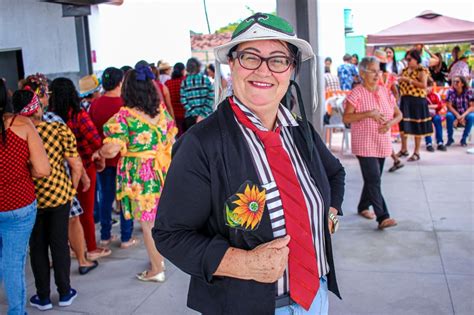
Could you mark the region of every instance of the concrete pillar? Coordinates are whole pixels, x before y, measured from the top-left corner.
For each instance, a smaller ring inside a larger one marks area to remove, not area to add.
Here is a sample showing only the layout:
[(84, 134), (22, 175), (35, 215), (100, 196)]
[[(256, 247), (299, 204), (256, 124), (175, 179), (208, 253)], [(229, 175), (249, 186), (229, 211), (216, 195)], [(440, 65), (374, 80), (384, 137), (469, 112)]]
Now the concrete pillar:
[(88, 16), (77, 16), (73, 18), (75, 19), (76, 33), (77, 44), (79, 64), (79, 75), (82, 77), (93, 73), (91, 55), (90, 36), (89, 31)]
[[(322, 120), (325, 110), (323, 105), (325, 101), (324, 96), (323, 60), (319, 57), (318, 26), (318, 0), (277, 0), (277, 14), (290, 22), (294, 26), (298, 37), (306, 40), (310, 43), (317, 58), (317, 78), (316, 82), (312, 82), (310, 70), (309, 61), (303, 64), (299, 75), (297, 81), (302, 91), (303, 100), (305, 105), (305, 110), (309, 120), (318, 132), (322, 132)], [(315, 109), (312, 107), (313, 103), (312, 99), (313, 89), (317, 89), (318, 93), (318, 107)]]

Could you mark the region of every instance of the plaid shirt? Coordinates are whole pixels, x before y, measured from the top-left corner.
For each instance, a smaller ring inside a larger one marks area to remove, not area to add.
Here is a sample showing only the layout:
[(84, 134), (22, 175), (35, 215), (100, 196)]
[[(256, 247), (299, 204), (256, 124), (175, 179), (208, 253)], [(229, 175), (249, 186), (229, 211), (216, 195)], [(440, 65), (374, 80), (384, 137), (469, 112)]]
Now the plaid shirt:
[(185, 111), (185, 117), (201, 116), (205, 118), (211, 114), (213, 110), (214, 96), (214, 90), (209, 78), (201, 73), (189, 75), (182, 81), (180, 90), (181, 98), (181, 103), (183, 104)]
[(184, 113), (185, 113), (183, 105), (180, 100), (181, 96), (180, 94), (181, 84), (185, 77), (180, 78), (167, 80), (165, 84), (168, 88), (169, 89), (171, 101), (173, 109), (175, 116), (176, 119), (184, 119)]
[(64, 164), (64, 157), (77, 157), (76, 139), (70, 129), (64, 124), (56, 122), (51, 123), (41, 122), (36, 128), (43, 142), (43, 144), (48, 156), (51, 169), (51, 173), (49, 177), (34, 179), (38, 205), (38, 209), (57, 207), (71, 201), (76, 192), (72, 185), (70, 178), (67, 173)]
[[(391, 136), (390, 131), (382, 134), (377, 130), (381, 125), (370, 118), (366, 118), (359, 121), (351, 123), (351, 139), (352, 153), (357, 156), (366, 157), (373, 157), (382, 158), (390, 156), (392, 152)], [(361, 85), (353, 89), (347, 97), (345, 101), (351, 103), (355, 109), (355, 113), (360, 113), (370, 111), (377, 108), (387, 120), (391, 119), (394, 115), (394, 108), (396, 105), (396, 101), (392, 93), (388, 89), (383, 86), (379, 86), (375, 92), (371, 92)]]
[(456, 90), (453, 88), (447, 91), (446, 102), (447, 102), (451, 103), (454, 109), (461, 115), (466, 111), (469, 106), (469, 102), (473, 102), (474, 100), (473, 93), (471, 89), (467, 89), (460, 95), (457, 94)]
[[(80, 216), (84, 212), (77, 198), (77, 195), (75, 195), (72, 202), (70, 213), (70, 217)], [(60, 123), (65, 124), (62, 118), (52, 112), (44, 112), (43, 116), (43, 120), (46, 122), (51, 123), (56, 122)], [(69, 168), (67, 163), (65, 161), (64, 165), (65, 164), (66, 171), (69, 177), (70, 177), (70, 173)]]
[(82, 160), (84, 167), (87, 168), (91, 166), (92, 162), (91, 157), (93, 153), (101, 147), (102, 141), (100, 136), (96, 128), (89, 115), (85, 110), (81, 109), (77, 114), (73, 115), (71, 110), (67, 124), (74, 134), (77, 140), (77, 149)]
[(335, 91), (340, 90), (340, 82), (338, 77), (337, 76), (330, 73), (326, 73), (324, 74), (325, 84), (325, 90), (328, 91)]

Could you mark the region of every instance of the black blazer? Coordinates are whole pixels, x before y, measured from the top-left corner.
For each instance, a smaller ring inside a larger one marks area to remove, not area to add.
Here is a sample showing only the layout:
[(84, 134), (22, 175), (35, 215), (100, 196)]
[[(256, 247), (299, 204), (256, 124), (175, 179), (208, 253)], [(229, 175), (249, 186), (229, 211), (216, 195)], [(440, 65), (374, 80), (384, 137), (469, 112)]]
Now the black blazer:
[[(247, 231), (231, 228), (225, 224), (224, 202), (237, 191), (245, 180), (260, 184), (247, 144), (236, 122), (229, 103), (225, 100), (212, 115), (189, 130), (173, 147), (173, 159), (165, 183), (158, 208), (153, 235), (158, 250), (175, 265), (191, 276), (188, 297), (188, 306), (204, 314), (274, 314), (275, 306), (275, 285), (227, 277), (213, 276), (229, 246), (249, 250), (263, 243), (273, 240), (273, 233), (266, 205), (260, 226), (255, 231)], [(291, 127), (294, 141), (312, 176), (324, 200), (324, 217), (327, 217), (330, 206), (340, 210), (343, 199), (345, 171), (342, 165), (328, 150), (311, 126), (314, 142), (311, 162), (308, 149), (304, 136), (304, 130), (301, 123), (296, 127)], [(340, 296), (337, 284), (333, 259), (330, 234), (326, 223), (325, 228), (326, 253), (330, 269), (328, 276), (329, 290)]]

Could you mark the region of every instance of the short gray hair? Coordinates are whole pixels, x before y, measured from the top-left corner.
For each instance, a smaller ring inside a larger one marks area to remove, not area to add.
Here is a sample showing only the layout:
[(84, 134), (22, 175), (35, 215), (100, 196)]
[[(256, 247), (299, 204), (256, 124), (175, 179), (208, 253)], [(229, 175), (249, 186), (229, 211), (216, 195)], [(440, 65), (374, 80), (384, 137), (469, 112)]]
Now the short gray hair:
[(360, 62), (358, 66), (359, 72), (366, 72), (369, 65), (374, 63), (378, 65), (380, 64), (379, 60), (375, 57), (371, 56), (367, 57), (364, 57)]

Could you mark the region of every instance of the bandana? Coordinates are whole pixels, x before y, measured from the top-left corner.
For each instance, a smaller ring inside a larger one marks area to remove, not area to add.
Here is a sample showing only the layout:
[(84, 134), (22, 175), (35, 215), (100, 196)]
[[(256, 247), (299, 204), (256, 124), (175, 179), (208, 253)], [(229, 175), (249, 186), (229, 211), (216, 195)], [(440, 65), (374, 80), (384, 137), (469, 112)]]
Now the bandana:
[(31, 100), (28, 105), (27, 105), (20, 111), (20, 115), (28, 117), (33, 115), (34, 114), (39, 110), (40, 106), (40, 101), (36, 93), (35, 92)]

